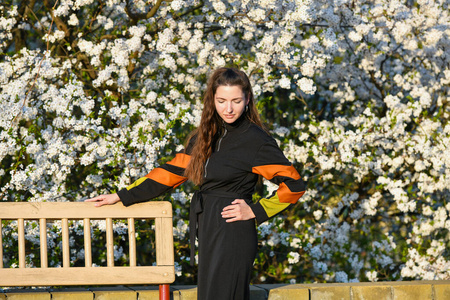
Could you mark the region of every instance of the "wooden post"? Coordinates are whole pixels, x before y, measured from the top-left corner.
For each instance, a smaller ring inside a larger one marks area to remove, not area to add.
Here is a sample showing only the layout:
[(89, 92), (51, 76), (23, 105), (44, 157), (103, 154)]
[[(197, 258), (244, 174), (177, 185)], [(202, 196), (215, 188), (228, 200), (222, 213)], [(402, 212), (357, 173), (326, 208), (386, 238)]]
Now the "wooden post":
[(3, 268), (3, 248), (2, 244), (3, 246), (2, 237), (2, 219), (0, 219), (0, 268)]
[(24, 220), (23, 218), (19, 218), (18, 221), (18, 240), (19, 260), (19, 268), (24, 268), (26, 267), (25, 258), (25, 247), (24, 228)]
[(114, 265), (114, 257), (113, 230), (113, 225), (112, 218), (106, 218), (106, 234), (107, 254), (107, 266), (109, 267), (113, 267)]
[(92, 265), (92, 259), (91, 240), (91, 236), (90, 219), (88, 218), (84, 218), (83, 220), (84, 234), (84, 241), (85, 261), (85, 267), (91, 267)]
[[(173, 229), (172, 218), (165, 217), (155, 218), (155, 227), (160, 229), (155, 233), (156, 243), (156, 248), (161, 251), (157, 251), (156, 256), (157, 265), (170, 265), (174, 261), (173, 242)], [(163, 284), (159, 286), (160, 300), (170, 300), (170, 286), (167, 284)], [(162, 214), (165, 215), (172, 215), (167, 211), (163, 209)], [(169, 274), (164, 274), (165, 276)]]
[(40, 225), (39, 223), (40, 231), (40, 250), (41, 268), (46, 268), (48, 267), (48, 263), (47, 244), (47, 228), (46, 223), (47, 225), (47, 220), (42, 218), (40, 220), (39, 218)]
[(173, 231), (172, 218), (155, 218), (155, 226), (160, 229), (155, 232), (156, 244), (157, 249), (162, 250), (156, 252), (156, 262), (158, 266), (168, 265), (172, 264), (174, 260), (173, 241)]
[(128, 227), (129, 247), (129, 253), (130, 261), (129, 263), (131, 267), (135, 267), (136, 265), (136, 240), (135, 229), (134, 218), (128, 218)]
[(63, 258), (63, 262), (62, 267), (67, 268), (71, 267), (70, 266), (70, 257), (69, 238), (68, 218), (63, 218), (61, 219), (62, 227), (62, 238)]

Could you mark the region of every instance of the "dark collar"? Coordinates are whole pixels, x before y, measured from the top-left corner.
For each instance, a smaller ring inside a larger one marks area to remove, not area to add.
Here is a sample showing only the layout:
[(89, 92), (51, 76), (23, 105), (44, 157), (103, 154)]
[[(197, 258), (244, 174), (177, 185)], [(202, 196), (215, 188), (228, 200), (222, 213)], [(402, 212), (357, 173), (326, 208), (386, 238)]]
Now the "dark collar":
[(245, 111), (235, 122), (231, 123), (227, 123), (223, 121), (222, 120), (223, 124), (227, 131), (233, 131), (241, 127), (245, 127), (246, 126), (244, 125), (249, 123), (249, 121), (246, 116), (246, 115)]

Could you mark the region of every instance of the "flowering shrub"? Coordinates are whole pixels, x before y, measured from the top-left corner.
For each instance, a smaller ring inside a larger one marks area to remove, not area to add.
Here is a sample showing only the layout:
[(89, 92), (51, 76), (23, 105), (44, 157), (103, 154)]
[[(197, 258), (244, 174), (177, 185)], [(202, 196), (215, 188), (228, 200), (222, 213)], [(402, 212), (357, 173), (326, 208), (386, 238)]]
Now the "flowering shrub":
[[(445, 0), (392, 1), (304, 0), (250, 1), (148, 0), (125, 1), (67, 0), (34, 2), (7, 0), (0, 3), (0, 197), (2, 201), (77, 201), (123, 188), (159, 164), (166, 162), (180, 149), (188, 133), (199, 123), (202, 93), (210, 70), (225, 65), (235, 65), (249, 73), (258, 101), (258, 108), (287, 156), (297, 166), (309, 189), (294, 208), (259, 226), (260, 249), (256, 262), (253, 282), (331, 282), (450, 278), (449, 212), (450, 156), (447, 147), (450, 143), (449, 104), (450, 69), (449, 4)], [(188, 203), (194, 187), (186, 183), (170, 195), (160, 196), (174, 203), (174, 232), (178, 283), (195, 283), (195, 270), (189, 267), (187, 223)], [(4, 223), (6, 264), (14, 267), (14, 223)], [(32, 249), (39, 247), (35, 226), (28, 225), (27, 242)], [(257, 189), (255, 200), (275, 190), (271, 183), (265, 182)], [(127, 264), (120, 239), (123, 229), (117, 239), (116, 261)], [(71, 228), (73, 236), (82, 234), (81, 224), (74, 222)], [(72, 264), (83, 258), (83, 251), (73, 251)], [(37, 255), (30, 255), (26, 262), (31, 266), (38, 264)], [(49, 246), (59, 256), (57, 236)], [(102, 226), (94, 226), (97, 237), (102, 235)], [(94, 249), (97, 257), (104, 255)]]

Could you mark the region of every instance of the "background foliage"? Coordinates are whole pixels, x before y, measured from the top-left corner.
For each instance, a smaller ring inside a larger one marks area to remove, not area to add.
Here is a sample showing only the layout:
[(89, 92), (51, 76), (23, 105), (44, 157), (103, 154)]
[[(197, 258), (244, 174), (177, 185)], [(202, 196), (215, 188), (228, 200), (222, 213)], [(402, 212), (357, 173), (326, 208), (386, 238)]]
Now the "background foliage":
[[(187, 135), (199, 122), (202, 94), (210, 70), (225, 65), (233, 65), (243, 69), (251, 78), (261, 114), (285, 153), (308, 183), (308, 191), (294, 208), (259, 226), (260, 250), (255, 265), (253, 283), (296, 282), (332, 282), (450, 278), (449, 211), (450, 155), (449, 94), (450, 74), (449, 3), (444, 0), (366, 0), (278, 0), (272, 1), (126, 0), (5, 0), (0, 5), (0, 196), (2, 201), (79, 201), (99, 194), (117, 191), (171, 158), (181, 147)], [(173, 202), (177, 273), (176, 283), (195, 283), (195, 270), (188, 265), (187, 213), (193, 186), (185, 184), (170, 195), (160, 196)], [(4, 223), (5, 264), (14, 266), (17, 235), (14, 223)], [(26, 236), (30, 251), (27, 260), (31, 267), (40, 262), (34, 252), (39, 246), (37, 225), (30, 222)], [(118, 220), (115, 229), (117, 236), (116, 264), (127, 264), (125, 228)], [(102, 265), (101, 243), (104, 225), (98, 223), (94, 232), (99, 245), (95, 255)], [(255, 200), (268, 194), (276, 188), (264, 181), (257, 189)], [(55, 259), (60, 255), (57, 225), (49, 225), (49, 232), (56, 228), (52, 248)], [(82, 224), (74, 222), (71, 228), (73, 239), (82, 234)], [(82, 249), (72, 249), (74, 265), (84, 258)], [(146, 225), (142, 223), (141, 240), (151, 240)]]

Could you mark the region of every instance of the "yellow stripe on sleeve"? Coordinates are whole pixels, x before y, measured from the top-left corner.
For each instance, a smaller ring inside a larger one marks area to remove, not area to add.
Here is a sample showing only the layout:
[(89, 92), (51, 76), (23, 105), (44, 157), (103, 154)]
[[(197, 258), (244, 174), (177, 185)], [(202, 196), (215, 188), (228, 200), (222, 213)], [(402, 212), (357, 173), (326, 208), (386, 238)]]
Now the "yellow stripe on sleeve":
[(289, 203), (280, 203), (279, 198), (277, 192), (273, 197), (269, 198), (264, 198), (259, 201), (259, 202), (264, 209), (269, 218), (275, 215), (285, 209), (291, 204)]
[(144, 181), (148, 178), (147, 177), (143, 177), (139, 179), (135, 181), (135, 182), (125, 188), (128, 190), (129, 190), (139, 185)]

